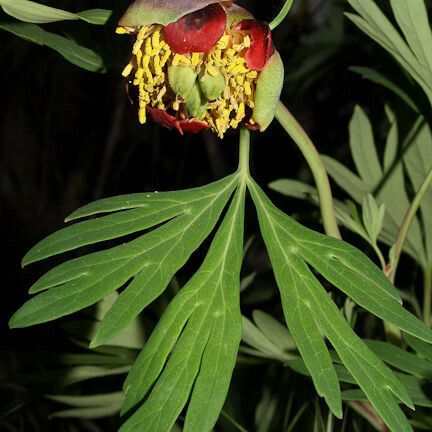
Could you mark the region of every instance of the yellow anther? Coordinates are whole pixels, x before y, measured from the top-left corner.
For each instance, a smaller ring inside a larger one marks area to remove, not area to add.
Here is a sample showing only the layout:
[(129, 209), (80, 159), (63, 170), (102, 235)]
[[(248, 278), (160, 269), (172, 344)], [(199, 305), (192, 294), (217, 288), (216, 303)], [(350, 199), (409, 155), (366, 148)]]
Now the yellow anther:
[(252, 95), (252, 91), (251, 84), (250, 85), (249, 81), (245, 81), (244, 84), (245, 95), (246, 94), (248, 96)]
[(127, 77), (131, 74), (133, 67), (133, 65), (129, 63), (124, 69), (122, 73), (122, 76), (126, 78)]
[(156, 75), (161, 76), (163, 72), (161, 67), (160, 64), (160, 58), (158, 55), (154, 57), (154, 68)]
[(165, 85), (159, 92), (157, 96), (157, 99), (158, 101), (162, 101), (162, 99), (165, 95), (167, 93), (167, 89)]
[(206, 68), (207, 72), (212, 76), (214, 77), (218, 75), (218, 69), (212, 65), (208, 64), (207, 63)]
[(161, 60), (160, 65), (163, 68), (166, 64), (168, 60), (171, 55), (171, 51), (167, 45), (165, 48), (165, 52)]
[(249, 36), (250, 35), (246, 35), (243, 41), (244, 47), (246, 48), (250, 48), (251, 44), (251, 40)]
[(217, 48), (220, 50), (225, 49), (227, 48), (230, 40), (230, 36), (229, 35), (226, 35), (222, 36), (220, 40), (219, 40), (217, 44)]
[(233, 49), (231, 48), (226, 51), (226, 53), (227, 57), (231, 59), (236, 55), (236, 51)]
[(241, 73), (244, 74), (248, 72), (248, 70), (244, 65), (238, 64), (240, 65), (236, 65), (232, 70), (232, 73), (236, 75), (237, 74)]
[(146, 69), (145, 72), (146, 77), (149, 83), (149, 84), (153, 84), (154, 82), (153, 76), (150, 70), (148, 69)]
[(150, 37), (146, 39), (145, 52), (146, 55), (151, 56), (152, 52), (152, 42)]
[(186, 65), (191, 65), (191, 59), (190, 57), (185, 55), (181, 55), (180, 58), (180, 62), (181, 62)]
[(198, 66), (201, 60), (200, 58), (200, 54), (198, 53), (193, 53), (191, 63), (194, 68)]
[(175, 54), (173, 59), (172, 62), (173, 66), (178, 66), (180, 62), (180, 56), (179, 54)]
[(139, 111), (139, 120), (140, 124), (145, 124), (146, 122), (146, 109), (144, 108), (140, 108)]
[(152, 38), (152, 44), (154, 49), (158, 49), (160, 44), (160, 32), (161, 31), (157, 30), (153, 33)]
[(141, 81), (144, 75), (144, 71), (145, 72), (143, 68), (139, 68), (136, 73), (135, 75), (135, 79), (139, 80), (140, 81)]
[(236, 51), (237, 52), (239, 52), (244, 49), (244, 45), (242, 44), (234, 44), (232, 47), (232, 49)]
[(137, 36), (137, 40), (144, 40), (145, 36), (147, 32), (148, 28), (149, 27), (146, 26), (142, 27), (139, 31), (139, 32)]
[(172, 106), (175, 111), (179, 111), (180, 107), (180, 102), (177, 98), (173, 103), (173, 105)]
[(245, 80), (244, 81), (244, 76), (242, 75), (238, 75), (237, 78), (237, 82), (239, 85), (243, 85)]
[(141, 50), (137, 52), (136, 57), (136, 62), (138, 66), (139, 64), (140, 66), (141, 62), (143, 55), (142, 51)]
[(142, 65), (144, 69), (148, 69), (150, 61), (150, 57), (149, 55), (145, 55), (142, 60)]
[(258, 72), (256, 71), (251, 71), (246, 74), (246, 76), (247, 78), (252, 79), (256, 79), (258, 76)]
[(122, 35), (127, 34), (127, 30), (123, 27), (117, 27), (116, 30), (116, 34)]
[(245, 117), (245, 106), (243, 102), (241, 103), (240, 104), (237, 112), (236, 119), (240, 121), (241, 120)]

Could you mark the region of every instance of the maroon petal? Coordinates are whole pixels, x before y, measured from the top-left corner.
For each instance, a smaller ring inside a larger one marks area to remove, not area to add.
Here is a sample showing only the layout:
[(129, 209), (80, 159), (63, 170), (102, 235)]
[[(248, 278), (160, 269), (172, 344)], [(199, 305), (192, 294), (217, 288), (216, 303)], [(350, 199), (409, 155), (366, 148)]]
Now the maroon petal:
[(196, 121), (183, 120), (181, 121), (180, 122), (180, 127), (183, 133), (190, 133), (195, 134), (208, 129), (210, 128), (210, 125), (201, 121)]
[(164, 29), (164, 38), (174, 52), (181, 54), (197, 52), (209, 52), (217, 43), (224, 33), (227, 23), (227, 16), (225, 10), (218, 4), (212, 4), (204, 8), (184, 16), (174, 23), (167, 25)]
[(153, 120), (153, 121), (170, 130), (175, 129), (182, 135), (185, 133), (198, 133), (203, 130), (211, 128), (209, 125), (201, 121), (177, 120), (176, 118), (165, 111), (157, 108), (147, 107), (147, 110), (150, 114)]
[(246, 52), (245, 57), (248, 65), (252, 70), (261, 71), (263, 70), (267, 62), (275, 51), (275, 48), (272, 39), (271, 29), (267, 23), (257, 20), (250, 19), (239, 22), (235, 27), (236, 30), (240, 30), (245, 32), (251, 37), (251, 47)]

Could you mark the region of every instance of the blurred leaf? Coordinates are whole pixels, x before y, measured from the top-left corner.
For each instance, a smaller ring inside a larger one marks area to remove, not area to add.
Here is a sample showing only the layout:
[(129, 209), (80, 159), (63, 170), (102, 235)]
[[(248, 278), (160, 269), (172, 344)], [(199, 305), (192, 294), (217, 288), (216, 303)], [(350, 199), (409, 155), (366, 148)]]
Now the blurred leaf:
[(253, 313), (253, 318), (256, 325), (262, 333), (280, 349), (283, 350), (288, 350), (295, 349), (296, 346), (286, 326), (281, 324), (281, 323), (270, 315), (259, 310), (255, 310)]
[(356, 168), (368, 190), (375, 188), (383, 176), (381, 165), (379, 161), (374, 140), (371, 123), (361, 107), (356, 106), (349, 126), (350, 138), (350, 146), (351, 152)]
[(112, 12), (108, 10), (100, 9), (93, 9), (76, 14), (63, 10), (51, 7), (28, 0), (0, 0), (0, 5), (7, 14), (21, 21), (37, 24), (41, 24), (67, 20), (77, 20), (81, 19), (92, 24), (102, 25), (107, 22)]
[[(432, 166), (432, 136), (431, 131), (428, 125), (424, 124), (414, 139), (413, 143), (404, 155), (404, 162), (411, 182), (416, 192), (419, 189)], [(428, 263), (432, 266), (432, 224), (429, 222), (432, 221), (432, 188), (429, 188), (424, 197), (420, 208), (423, 224), (424, 239), (427, 251)]]
[(385, 214), (385, 204), (380, 205), (379, 208), (374, 198), (371, 194), (367, 194), (363, 201), (362, 210), (363, 208), (363, 219), (364, 225), (369, 235), (372, 242), (376, 243), (379, 235), (383, 227), (383, 223)]
[(57, 411), (50, 415), (50, 418), (71, 418), (94, 419), (109, 417), (115, 415), (119, 412), (121, 407), (121, 403), (95, 407), (85, 408), (79, 408)]
[(432, 362), (432, 345), (426, 343), (408, 334), (404, 334), (404, 338), (406, 341), (417, 353), (426, 358), (431, 362)]
[[(405, 35), (409, 35), (409, 42), (411, 46), (415, 45), (414, 53), (399, 33), (373, 0), (348, 0), (349, 4), (354, 8), (359, 15), (348, 13), (346, 15), (353, 23), (390, 53), (407, 71), (417, 82), (421, 86), (432, 104), (432, 88), (431, 71), (424, 66), (424, 54), (419, 51), (424, 48), (418, 47), (418, 41), (413, 40), (419, 36), (413, 33), (409, 20), (413, 17), (412, 10), (416, 9), (418, 11), (423, 10), (423, 15), (418, 16), (421, 37), (429, 40), (429, 36), (425, 35), (425, 18), (427, 21), (427, 15), (424, 11), (423, 0), (404, 0), (392, 1), (392, 5), (397, 19), (402, 26)], [(409, 16), (402, 18), (402, 8), (410, 9)]]
[[(412, 376), (399, 373), (395, 374), (407, 390), (414, 404), (414, 405), (422, 407), (432, 408), (432, 386), (429, 382), (420, 380), (417, 378)], [(363, 391), (359, 389), (353, 389), (351, 390), (346, 390), (342, 392), (342, 398), (347, 401), (351, 400), (362, 401), (368, 401)]]
[(432, 54), (427, 47), (432, 46), (432, 35), (429, 23), (427, 10), (425, 6), (424, 0), (390, 0), (391, 5), (397, 22), (403, 33), (410, 47), (418, 60), (424, 75), (430, 84), (432, 81)]
[(364, 197), (369, 191), (368, 187), (364, 183), (361, 178), (349, 170), (346, 166), (332, 158), (328, 156), (321, 155), (321, 157), (326, 169), (335, 182), (343, 189), (346, 191), (349, 191), (350, 196), (354, 198), (356, 202), (361, 203)]
[(73, 396), (67, 395), (48, 395), (47, 398), (56, 402), (75, 407), (100, 407), (113, 404), (120, 407), (124, 400), (124, 394), (121, 392), (114, 392), (116, 393), (98, 394), (86, 396), (86, 395)]
[(72, 40), (66, 38), (59, 35), (47, 32), (40, 27), (34, 24), (22, 23), (0, 23), (0, 28), (24, 39), (29, 40), (38, 44), (47, 46), (62, 55), (66, 60), (79, 67), (92, 72), (104, 72), (105, 70), (103, 59), (95, 52), (87, 48), (82, 47)]
[(243, 329), (242, 338), (243, 342), (249, 345), (262, 353), (266, 354), (266, 357), (276, 359), (282, 361), (291, 357), (285, 353), (282, 348), (275, 344), (258, 328), (249, 320), (245, 317), (243, 317)]
[(365, 67), (355, 66), (357, 67), (351, 67), (350, 70), (363, 76), (362, 77), (367, 79), (389, 89), (401, 98), (409, 106), (416, 112), (420, 112), (419, 111), (415, 103), (409, 95), (402, 89), (379, 72), (371, 68)]
[(388, 364), (400, 370), (422, 378), (432, 379), (432, 362), (424, 359), (411, 353), (407, 352), (396, 346), (387, 342), (372, 340), (366, 340), (365, 342), (370, 349), (382, 360)]

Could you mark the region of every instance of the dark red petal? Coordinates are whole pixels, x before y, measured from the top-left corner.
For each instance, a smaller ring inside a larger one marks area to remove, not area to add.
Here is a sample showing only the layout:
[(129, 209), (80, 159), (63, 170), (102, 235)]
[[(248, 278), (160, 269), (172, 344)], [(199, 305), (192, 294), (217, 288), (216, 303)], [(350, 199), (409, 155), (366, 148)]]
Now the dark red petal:
[(164, 38), (174, 52), (180, 54), (199, 52), (209, 52), (217, 43), (224, 33), (227, 23), (227, 16), (223, 8), (218, 4), (212, 4), (202, 9), (184, 16), (177, 21), (164, 27)]
[(195, 121), (183, 120), (181, 121), (180, 122), (180, 127), (183, 133), (191, 133), (195, 134), (201, 132), (202, 130), (206, 130), (210, 128), (210, 125), (201, 121)]
[(239, 22), (235, 27), (236, 30), (240, 30), (245, 32), (251, 37), (251, 47), (246, 52), (245, 57), (248, 65), (252, 70), (261, 71), (263, 70), (267, 62), (275, 51), (275, 48), (272, 39), (271, 29), (267, 23), (257, 20), (250, 19)]
[(173, 116), (161, 109), (149, 107), (147, 107), (147, 110), (150, 114), (153, 120), (153, 121), (170, 130), (175, 129), (182, 135), (185, 133), (198, 133), (203, 130), (211, 128), (209, 125), (201, 121), (178, 120)]

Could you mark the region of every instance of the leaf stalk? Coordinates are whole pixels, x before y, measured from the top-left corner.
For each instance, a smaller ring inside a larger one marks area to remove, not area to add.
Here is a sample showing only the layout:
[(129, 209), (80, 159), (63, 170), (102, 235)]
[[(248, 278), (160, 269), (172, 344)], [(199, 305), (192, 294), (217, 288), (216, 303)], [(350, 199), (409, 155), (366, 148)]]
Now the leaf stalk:
[(335, 213), (332, 194), (329, 179), (325, 167), (315, 146), (307, 134), (283, 103), (280, 101), (276, 113), (276, 118), (301, 151), (311, 170), (317, 187), (319, 198), (321, 213), (326, 234), (336, 238), (341, 239), (341, 235), (338, 226)]

